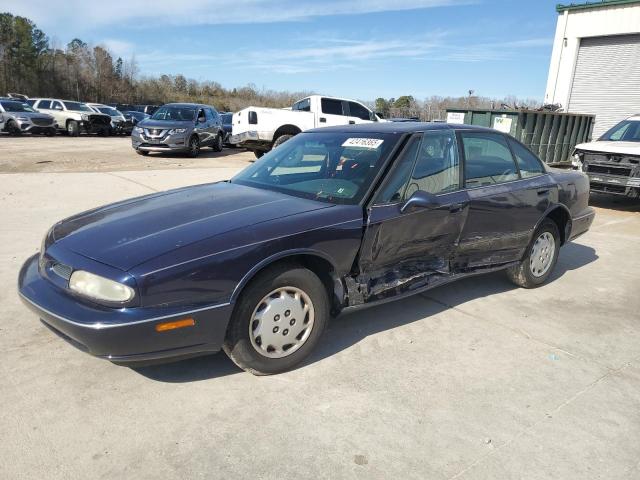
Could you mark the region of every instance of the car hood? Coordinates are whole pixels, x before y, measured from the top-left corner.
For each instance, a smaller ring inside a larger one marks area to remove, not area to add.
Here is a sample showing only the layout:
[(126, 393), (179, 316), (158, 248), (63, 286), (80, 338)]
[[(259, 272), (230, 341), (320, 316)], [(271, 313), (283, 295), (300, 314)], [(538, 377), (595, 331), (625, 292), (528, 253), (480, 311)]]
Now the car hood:
[(172, 129), (173, 128), (188, 128), (193, 127), (194, 123), (190, 121), (176, 121), (156, 120), (146, 119), (138, 122), (138, 126), (142, 128)]
[(44, 113), (36, 112), (8, 112), (5, 114), (15, 117), (26, 117), (32, 119), (45, 119), (49, 121), (53, 120), (52, 116)]
[(155, 257), (205, 239), (264, 222), (305, 212), (331, 207), (330, 204), (289, 196), (276, 192), (222, 182), (183, 188), (124, 201), (79, 214), (54, 225), (53, 240), (62, 247), (100, 262), (126, 271)]
[(575, 146), (576, 150), (594, 151), (595, 152), (612, 153), (630, 155), (640, 155), (640, 142), (616, 141), (594, 141), (596, 142), (584, 143)]

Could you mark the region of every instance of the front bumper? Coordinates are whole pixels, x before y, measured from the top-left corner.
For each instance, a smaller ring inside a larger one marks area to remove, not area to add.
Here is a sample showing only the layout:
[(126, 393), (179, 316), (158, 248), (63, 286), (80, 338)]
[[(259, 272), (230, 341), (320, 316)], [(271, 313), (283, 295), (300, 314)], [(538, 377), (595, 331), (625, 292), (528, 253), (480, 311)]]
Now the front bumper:
[(19, 127), (22, 132), (29, 133), (45, 133), (56, 130), (56, 126), (55, 121), (47, 125), (37, 125), (31, 122), (18, 122)]
[(134, 129), (131, 135), (132, 143), (132, 147), (137, 150), (153, 152), (183, 152), (188, 150), (188, 144), (186, 140), (186, 134), (181, 134), (167, 135), (161, 138), (148, 138), (139, 133)]
[[(219, 351), (223, 342), (233, 306), (229, 304), (212, 305), (189, 308), (138, 307), (117, 309), (82, 303), (66, 291), (45, 278), (39, 272), (38, 255), (34, 255), (25, 262), (19, 274), (18, 285), (20, 297), (28, 307), (34, 311), (49, 328), (73, 345), (89, 354), (120, 363), (165, 359), (199, 353)], [(155, 330), (157, 324), (193, 317), (195, 326), (160, 332)]]
[(602, 193), (625, 196), (633, 198), (637, 198), (640, 197), (640, 176), (631, 176), (633, 177), (598, 173), (594, 173), (587, 171), (590, 181), (590, 191), (596, 193)]

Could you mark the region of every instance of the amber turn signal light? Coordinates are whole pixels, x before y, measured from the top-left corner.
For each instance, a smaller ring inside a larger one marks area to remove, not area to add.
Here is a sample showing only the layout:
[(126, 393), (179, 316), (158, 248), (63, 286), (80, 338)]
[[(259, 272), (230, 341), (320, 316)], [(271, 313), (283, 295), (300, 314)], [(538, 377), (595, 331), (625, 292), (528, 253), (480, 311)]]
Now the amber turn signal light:
[(176, 321), (161, 323), (156, 325), (155, 328), (157, 332), (162, 332), (176, 329), (186, 327), (194, 326), (196, 321), (192, 318), (189, 318)]

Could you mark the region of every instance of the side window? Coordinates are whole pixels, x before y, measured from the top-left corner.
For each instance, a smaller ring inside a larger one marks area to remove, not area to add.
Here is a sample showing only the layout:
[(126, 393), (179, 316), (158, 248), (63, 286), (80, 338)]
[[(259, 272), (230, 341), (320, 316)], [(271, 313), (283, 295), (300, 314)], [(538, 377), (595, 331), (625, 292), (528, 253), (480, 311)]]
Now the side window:
[(47, 100), (41, 100), (38, 104), (38, 108), (45, 109), (50, 109), (51, 107), (51, 101)]
[(207, 122), (213, 122), (215, 119), (215, 117), (211, 109), (207, 108), (208, 109), (204, 109), (206, 117)]
[(460, 188), (460, 169), (455, 134), (450, 130), (424, 132), (415, 165), (405, 195), (405, 199), (412, 195), (415, 191), (420, 190), (435, 194), (440, 194), (455, 191)]
[(53, 109), (62, 111), (63, 109), (62, 105), (60, 102), (56, 101), (52, 101), (51, 104), (50, 109)]
[(405, 190), (410, 178), (413, 167), (420, 145), (420, 135), (415, 135), (411, 137), (398, 158), (397, 158), (393, 169), (387, 177), (381, 189), (377, 195), (374, 204), (383, 204), (401, 201), (404, 197)]
[(359, 118), (363, 120), (371, 120), (370, 111), (363, 106), (357, 103), (353, 102), (348, 102), (350, 112), (350, 116)]
[(510, 139), (508, 140), (519, 167), (521, 177), (526, 178), (541, 175), (545, 173), (545, 170), (540, 160), (530, 151), (519, 143)]
[(468, 132), (462, 132), (462, 139), (465, 157), (465, 187), (470, 188), (484, 186), (515, 180), (519, 178), (514, 160), (508, 147), (505, 137), (501, 134)]
[(292, 110), (299, 111), (310, 111), (310, 100), (311, 99), (308, 98), (301, 100), (292, 106)]
[(342, 101), (334, 99), (322, 98), (321, 101), (321, 107), (322, 113), (336, 115), (344, 115), (342, 105)]
[(204, 114), (204, 109), (199, 109), (197, 119), (198, 122), (204, 122), (206, 119), (205, 112)]

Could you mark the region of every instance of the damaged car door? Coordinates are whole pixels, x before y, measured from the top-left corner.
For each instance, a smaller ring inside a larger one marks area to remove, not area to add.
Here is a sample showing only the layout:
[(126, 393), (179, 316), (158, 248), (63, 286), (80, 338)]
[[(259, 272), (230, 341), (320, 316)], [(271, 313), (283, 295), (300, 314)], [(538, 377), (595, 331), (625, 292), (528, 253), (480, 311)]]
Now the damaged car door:
[(427, 284), (431, 275), (449, 275), (449, 261), (455, 253), (459, 237), (464, 224), (468, 199), (466, 192), (461, 189), (461, 169), (455, 133), (451, 130), (439, 130), (412, 135), (367, 211), (368, 217), (358, 261), (359, 275), (356, 280), (364, 302), (395, 295)]

